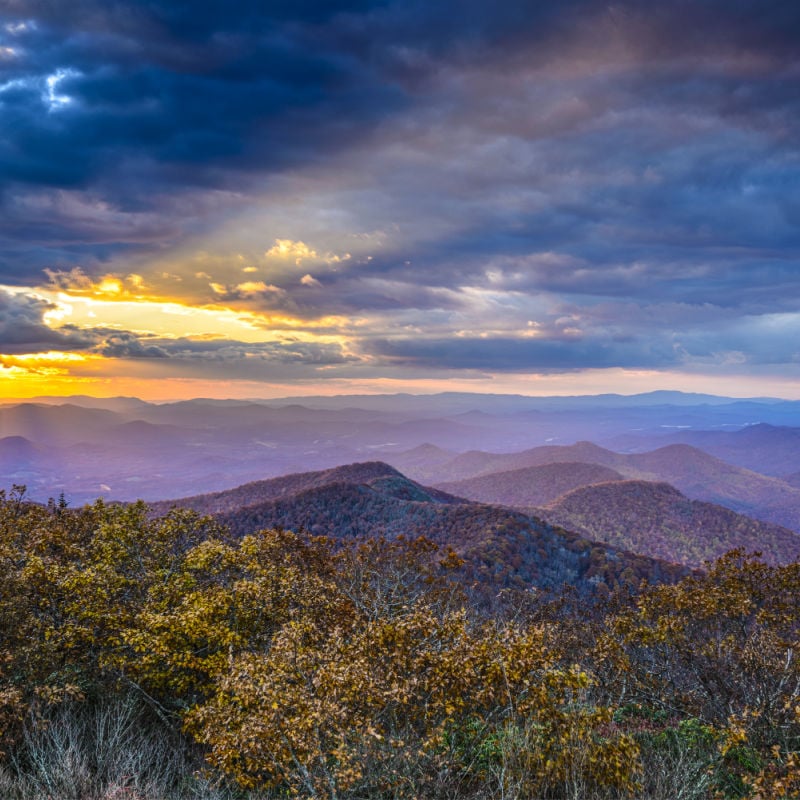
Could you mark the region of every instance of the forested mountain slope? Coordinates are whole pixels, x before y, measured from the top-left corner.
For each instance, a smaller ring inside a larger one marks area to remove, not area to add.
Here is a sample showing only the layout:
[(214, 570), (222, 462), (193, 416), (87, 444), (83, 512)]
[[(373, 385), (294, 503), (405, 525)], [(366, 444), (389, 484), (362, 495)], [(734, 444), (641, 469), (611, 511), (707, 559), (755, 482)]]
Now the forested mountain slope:
[[(559, 800), (674, 800), (782, 800), (800, 793), (800, 721), (796, 706), (800, 667), (795, 657), (800, 564), (774, 568), (735, 553), (673, 585), (652, 585), (628, 593), (628, 573), (654, 562), (573, 538), (520, 516), (493, 516), (491, 506), (402, 499), (402, 477), (382, 475), (351, 487), (386, 499), (388, 509), (404, 503), (450, 512), (487, 514), (482, 556), (463, 550), (467, 563), (420, 540), (372, 540), (352, 546), (274, 529), (234, 538), (211, 519), (181, 509), (155, 518), (143, 503), (73, 507), (26, 502), (16, 489), (0, 498), (0, 796), (9, 800), (134, 800), (263, 800), (291, 797), (321, 800), (440, 800), (499, 800), (510, 796)], [(578, 590), (608, 587), (615, 569), (623, 589), (606, 603), (588, 602), (579, 593), (501, 592), (490, 568), (527, 555), (520, 540), (536, 550), (529, 563), (546, 587), (544, 568), (578, 572)], [(305, 495), (340, 489), (332, 484), (305, 490)]]
[(244, 508), (333, 484), (367, 483), (379, 479), (398, 481), (397, 488), (408, 495), (407, 499), (430, 500), (436, 502), (460, 502), (460, 499), (434, 489), (425, 488), (407, 479), (398, 470), (385, 463), (377, 461), (350, 464), (325, 470), (291, 474), (280, 477), (247, 483), (233, 489), (149, 504), (156, 513), (168, 510), (174, 504), (206, 514), (234, 513)]
[(583, 486), (622, 479), (622, 474), (603, 465), (574, 462), (562, 462), (492, 473), (458, 481), (438, 484), (438, 488), (479, 502), (513, 506), (535, 506), (546, 505), (572, 490)]
[(629, 479), (670, 483), (690, 498), (719, 504), (746, 515), (800, 532), (800, 489), (780, 479), (766, 476), (725, 462), (691, 446), (679, 444), (670, 445), (647, 453), (627, 454), (616, 453), (589, 442), (581, 442), (571, 446), (545, 446), (510, 454), (495, 454), (476, 451), (464, 454), (436, 468), (440, 486), (446, 477), (448, 486), (454, 481), (527, 467), (569, 462), (579, 462), (604, 466)]
[(279, 527), (343, 540), (424, 536), (443, 548), (452, 548), (465, 562), (464, 577), (488, 587), (557, 589), (564, 583), (574, 585), (582, 594), (627, 583), (635, 587), (643, 577), (650, 581), (670, 581), (685, 573), (685, 568), (593, 543), (578, 535), (556, 529), (522, 512), (473, 502), (418, 485), (384, 463), (371, 462), (313, 473), (306, 473), (247, 485), (214, 495), (193, 497), (152, 506), (160, 514), (173, 505), (213, 514), (238, 537), (263, 528)]
[(715, 504), (689, 499), (669, 484), (638, 481), (618, 481), (577, 488), (549, 505), (534, 511), (553, 524), (562, 526), (590, 538), (654, 557), (676, 561), (692, 566), (702, 566), (703, 562), (717, 559), (730, 550), (741, 548), (747, 552), (759, 552), (768, 564), (789, 564), (800, 558), (800, 536), (780, 526), (755, 520)]

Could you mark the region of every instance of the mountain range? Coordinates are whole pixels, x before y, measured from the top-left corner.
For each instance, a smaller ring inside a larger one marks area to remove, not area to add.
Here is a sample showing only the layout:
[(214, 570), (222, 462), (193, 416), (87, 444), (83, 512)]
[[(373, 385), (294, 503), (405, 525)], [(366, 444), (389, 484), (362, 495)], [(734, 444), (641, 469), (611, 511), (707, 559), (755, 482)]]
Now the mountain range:
[[(433, 533), (443, 542), (457, 541), (464, 552), (481, 553), (490, 541), (497, 552), (509, 550), (500, 572), (524, 569), (530, 542), (551, 536), (554, 524), (571, 530), (567, 541), (594, 540), (693, 565), (731, 545), (764, 550), (769, 560), (790, 560), (800, 523), (800, 403), (763, 398), (746, 400), (666, 393), (633, 396), (551, 398), (448, 393), (429, 396), (396, 395), (247, 401), (195, 400), (155, 404), (132, 398), (41, 398), (36, 402), (0, 404), (0, 471), (5, 485), (26, 484), (31, 499), (43, 501), (62, 493), (73, 506), (102, 497), (124, 501), (187, 497), (190, 505), (227, 521), (238, 534), (257, 525), (297, 526), (336, 537)], [(501, 544), (497, 530), (513, 530), (529, 543)]]
[[(787, 564), (800, 558), (800, 536), (780, 526), (759, 522), (714, 504), (690, 500), (669, 484), (620, 479), (613, 471), (594, 465), (566, 462), (489, 475), (455, 484), (451, 488), (472, 488), (474, 498), (481, 488), (496, 492), (493, 503), (472, 500), (417, 483), (384, 462), (370, 462), (248, 483), (231, 490), (151, 504), (152, 514), (161, 515), (176, 506), (215, 516), (237, 537), (263, 528), (280, 527), (341, 540), (426, 536), (443, 548), (451, 548), (465, 561), (467, 574), (483, 586), (554, 589), (562, 582), (572, 583), (586, 593), (601, 583), (609, 586), (636, 579), (670, 580), (678, 573), (667, 562), (697, 568), (734, 548), (760, 553), (771, 564)], [(547, 505), (537, 508), (512, 508), (494, 503), (519, 499), (520, 495), (500, 495), (504, 485), (510, 490), (539, 480), (546, 490), (537, 496), (552, 498)], [(570, 474), (587, 482), (571, 489)]]
[[(629, 454), (616, 453), (589, 442), (582, 442), (569, 446), (543, 446), (516, 453), (502, 454), (471, 451), (431, 466), (419, 466), (409, 472), (411, 477), (425, 481), (435, 474), (440, 479), (434, 484), (447, 491), (459, 492), (478, 499), (498, 501), (497, 486), (503, 484), (506, 500), (513, 497), (512, 505), (533, 506), (549, 500), (540, 498), (538, 485), (530, 483), (522, 469), (562, 463), (575, 463), (605, 467), (628, 479), (662, 482), (671, 484), (692, 499), (716, 503), (743, 514), (800, 532), (800, 489), (782, 480), (763, 475), (727, 463), (689, 445), (673, 444), (650, 452)], [(517, 474), (466, 484), (462, 481), (501, 472)], [(474, 491), (475, 487), (481, 487), (480, 493)]]
[(510, 509), (474, 502), (425, 487), (407, 478), (389, 465), (379, 462), (368, 463), (256, 482), (228, 491), (152, 504), (152, 512), (159, 516), (174, 506), (212, 514), (238, 537), (262, 528), (278, 527), (348, 541), (379, 537), (390, 539), (424, 536), (444, 549), (451, 548), (464, 562), (462, 573), (466, 580), (493, 592), (501, 588), (556, 590), (566, 583), (585, 594), (625, 584), (635, 586), (643, 579), (656, 582), (671, 581), (688, 573), (684, 566), (628, 552), (555, 527), (531, 515)]
[(541, 518), (587, 537), (646, 555), (701, 568), (705, 561), (713, 561), (732, 549), (741, 549), (749, 553), (759, 552), (765, 562), (775, 565), (790, 563), (800, 559), (800, 536), (781, 526), (757, 521), (718, 505), (689, 499), (669, 484), (634, 480), (589, 485), (572, 490), (546, 507), (533, 510)]
[[(12, 437), (7, 449), (22, 446), (13, 436), (27, 440), (29, 451), (25, 458), (0, 464), (5, 483), (25, 482), (32, 498), (43, 500), (62, 491), (73, 504), (90, 501), (99, 495), (117, 500), (149, 499), (232, 488), (248, 481), (379, 458), (428, 484), (472, 476), (474, 471), (440, 473), (438, 467), (471, 450), (504, 455), (543, 445), (571, 445), (584, 438), (615, 450), (645, 450), (643, 442), (672, 443), (666, 434), (726, 434), (723, 438), (705, 437), (727, 443), (731, 463), (741, 465), (734, 451), (746, 454), (763, 453), (763, 470), (776, 477), (800, 472), (799, 449), (787, 443), (800, 433), (800, 403), (766, 399), (743, 400), (676, 393), (652, 393), (647, 395), (545, 398), (446, 393), (426, 396), (392, 395), (247, 401), (202, 399), (156, 404), (132, 398), (47, 398), (0, 405), (0, 439)], [(739, 432), (749, 438), (743, 446), (731, 449)]]

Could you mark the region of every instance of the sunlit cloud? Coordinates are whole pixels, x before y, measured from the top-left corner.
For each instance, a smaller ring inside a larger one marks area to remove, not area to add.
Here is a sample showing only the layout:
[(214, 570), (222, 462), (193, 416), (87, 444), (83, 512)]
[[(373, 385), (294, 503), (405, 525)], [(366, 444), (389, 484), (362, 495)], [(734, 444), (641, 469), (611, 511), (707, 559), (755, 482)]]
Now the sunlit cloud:
[(156, 300), (112, 299), (107, 295), (88, 296), (84, 294), (75, 295), (65, 292), (49, 292), (38, 290), (39, 294), (55, 307), (47, 314), (55, 314), (58, 322), (63, 325), (67, 321), (78, 327), (86, 328), (105, 327), (144, 332), (155, 335), (170, 337), (201, 335), (224, 337), (232, 336), (245, 341), (256, 341), (263, 338), (263, 330), (252, 315), (242, 314), (223, 308), (204, 308)]
[(797, 183), (800, 130), (794, 81), (800, 62), (796, 13), (746, 5), (733, 15), (722, 1), (653, 8), (638, 2), (517, 3), (463, 9), (455, 3), (409, 4), (394, 0), (295, 8), (248, 15), (221, 14), (205, 3), (192, 8), (191, 26), (157, 0), (127, 16), (93, 0), (70, 7), (17, 0), (0, 22), (0, 285), (0, 352), (9, 358), (71, 352), (85, 360), (40, 363), (66, 380), (170, 381), (179, 395), (190, 385), (234, 393), (336, 387), (500, 387), (536, 392), (542, 387), (648, 387), (668, 379), (697, 389), (701, 376), (726, 387), (772, 385), (791, 393), (800, 358)]
[(15, 37), (36, 29), (37, 27), (35, 20), (19, 20), (7, 22), (3, 25), (3, 29), (8, 33)]
[(45, 353), (23, 354), (14, 356), (0, 355), (1, 363), (7, 367), (15, 367), (35, 372), (51, 369), (58, 370), (66, 369), (71, 364), (82, 363), (87, 361), (89, 357), (78, 353), (50, 351)]
[(50, 111), (55, 111), (72, 103), (73, 98), (59, 90), (60, 84), (66, 79), (79, 76), (80, 72), (74, 69), (68, 68), (59, 68), (52, 74), (47, 76), (45, 80), (46, 88), (45, 99)]
[(269, 296), (273, 297), (282, 296), (286, 294), (284, 290), (277, 286), (260, 281), (246, 281), (233, 285), (225, 285), (215, 282), (208, 283), (212, 291), (222, 299), (229, 301), (262, 297)]
[(303, 260), (311, 258), (315, 259), (318, 257), (316, 251), (310, 248), (303, 242), (294, 242), (288, 239), (276, 239), (274, 246), (265, 252), (266, 258), (284, 258), (293, 259), (296, 265), (301, 265)]

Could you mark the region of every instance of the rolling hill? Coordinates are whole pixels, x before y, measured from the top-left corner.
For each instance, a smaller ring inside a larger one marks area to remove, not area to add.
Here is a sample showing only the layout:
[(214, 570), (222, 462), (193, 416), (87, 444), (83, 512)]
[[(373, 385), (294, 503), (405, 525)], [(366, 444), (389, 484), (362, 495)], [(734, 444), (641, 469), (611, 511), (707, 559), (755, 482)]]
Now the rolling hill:
[[(418, 480), (432, 480), (436, 483), (453, 482), (489, 474), (565, 462), (591, 464), (598, 464), (615, 469), (612, 462), (617, 454), (586, 441), (567, 446), (547, 445), (510, 453), (493, 453), (476, 450), (467, 451), (446, 462), (437, 464), (430, 468), (426, 465), (417, 470), (411, 471), (409, 476)], [(390, 455), (387, 460), (393, 461)]]
[(543, 446), (512, 454), (497, 454), (475, 451), (463, 454), (437, 467), (439, 479), (435, 485), (442, 485), (445, 478), (449, 486), (454, 481), (528, 467), (569, 462), (597, 464), (614, 470), (627, 479), (669, 483), (692, 499), (715, 503), (751, 517), (776, 524), (800, 533), (800, 490), (784, 481), (747, 470), (727, 463), (689, 445), (673, 444), (647, 453), (627, 454), (616, 453), (589, 442), (580, 442), (571, 446)]
[(629, 452), (647, 450), (669, 444), (689, 444), (725, 461), (769, 476), (780, 477), (800, 470), (800, 427), (782, 426), (758, 422), (734, 431), (708, 430), (686, 430), (658, 437), (646, 437), (635, 435), (617, 437), (611, 441), (614, 447)]
[(701, 566), (705, 560), (714, 560), (732, 549), (742, 548), (748, 552), (761, 552), (764, 560), (773, 565), (790, 563), (800, 558), (800, 536), (783, 527), (754, 520), (712, 503), (690, 500), (669, 484), (634, 480), (596, 484), (575, 489), (536, 513), (554, 525), (559, 525), (588, 537), (653, 557), (677, 561), (692, 566)]
[(619, 472), (602, 465), (571, 462), (559, 462), (484, 475), (455, 482), (438, 484), (436, 488), (479, 502), (520, 507), (546, 505), (570, 491), (583, 486), (623, 479)]
[(686, 573), (685, 567), (619, 550), (558, 529), (524, 513), (465, 500), (416, 484), (388, 465), (379, 461), (253, 483), (225, 492), (154, 504), (152, 511), (158, 515), (174, 505), (213, 514), (239, 536), (261, 528), (280, 527), (343, 540), (377, 537), (389, 538), (424, 536), (444, 548), (451, 547), (465, 561), (463, 572), (465, 579), (494, 591), (506, 587), (520, 589), (556, 589), (566, 582), (586, 594), (624, 583), (635, 585), (643, 578), (654, 582), (670, 581)]

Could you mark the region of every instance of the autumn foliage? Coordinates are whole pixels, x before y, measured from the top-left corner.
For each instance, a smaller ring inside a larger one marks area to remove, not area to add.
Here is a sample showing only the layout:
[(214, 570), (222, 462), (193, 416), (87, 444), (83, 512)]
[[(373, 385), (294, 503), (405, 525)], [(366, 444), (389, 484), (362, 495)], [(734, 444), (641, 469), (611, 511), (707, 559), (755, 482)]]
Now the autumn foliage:
[(197, 780), (235, 797), (382, 798), (749, 798), (765, 800), (800, 796), (800, 669), (797, 662), (800, 566), (772, 567), (739, 553), (729, 554), (701, 575), (602, 600), (539, 598), (535, 592), (506, 593), (492, 605), (464, 582), (460, 557), (423, 539), (372, 540), (349, 546), (272, 529), (235, 539), (211, 519), (180, 510), (154, 519), (143, 504), (124, 506), (98, 504), (79, 510), (30, 504), (15, 490), (0, 501), (0, 771), (4, 796), (33, 797), (23, 780), (37, 769), (36, 738), (51, 735), (66, 709), (97, 719), (110, 702), (135, 703), (138, 733), (164, 731), (184, 754), (194, 783), (177, 775), (156, 789), (137, 788), (131, 799), (199, 797)]

